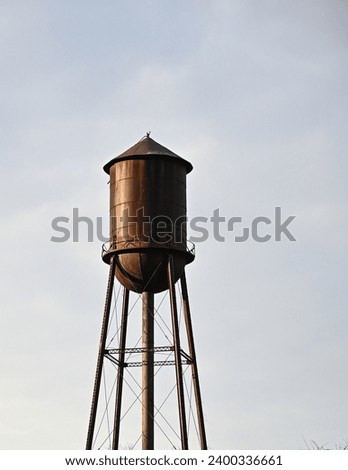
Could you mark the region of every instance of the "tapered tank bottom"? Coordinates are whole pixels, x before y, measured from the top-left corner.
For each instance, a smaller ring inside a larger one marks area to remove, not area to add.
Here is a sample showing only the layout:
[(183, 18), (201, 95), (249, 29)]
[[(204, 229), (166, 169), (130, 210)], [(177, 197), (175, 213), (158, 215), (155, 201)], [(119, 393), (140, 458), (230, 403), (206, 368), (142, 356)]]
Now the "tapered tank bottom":
[[(115, 275), (119, 282), (125, 287), (131, 291), (139, 293), (145, 292), (158, 293), (168, 289), (167, 265), (169, 253), (171, 252), (175, 261), (175, 282), (180, 278), (183, 273), (184, 267), (194, 259), (194, 255), (190, 252), (184, 251), (153, 248), (149, 248), (143, 251), (137, 250), (118, 254)], [(103, 260), (108, 263), (112, 251), (103, 255)]]

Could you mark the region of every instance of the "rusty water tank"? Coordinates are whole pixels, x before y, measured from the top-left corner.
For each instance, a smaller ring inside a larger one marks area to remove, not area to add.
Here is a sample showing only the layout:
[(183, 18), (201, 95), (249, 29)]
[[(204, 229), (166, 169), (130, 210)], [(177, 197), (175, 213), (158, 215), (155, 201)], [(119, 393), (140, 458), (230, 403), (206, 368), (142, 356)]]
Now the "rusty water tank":
[(192, 248), (188, 247), (186, 235), (186, 176), (192, 169), (192, 164), (156, 142), (148, 134), (135, 145), (110, 161), (103, 168), (110, 176), (110, 242), (103, 254), (103, 260), (109, 264), (112, 255), (116, 254), (116, 276), (120, 283), (128, 289), (137, 292), (160, 292), (168, 289), (167, 272), (168, 254), (172, 253), (175, 269), (175, 280), (179, 280), (185, 265), (193, 261), (194, 253)]

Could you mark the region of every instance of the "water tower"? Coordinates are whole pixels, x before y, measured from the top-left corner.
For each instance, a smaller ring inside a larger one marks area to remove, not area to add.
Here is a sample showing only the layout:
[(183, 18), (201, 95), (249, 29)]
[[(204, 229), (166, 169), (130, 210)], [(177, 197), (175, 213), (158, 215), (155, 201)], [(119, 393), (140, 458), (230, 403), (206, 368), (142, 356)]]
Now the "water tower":
[[(206, 437), (198, 372), (185, 272), (185, 266), (194, 260), (194, 248), (188, 246), (186, 234), (186, 176), (192, 169), (191, 163), (154, 141), (148, 134), (132, 147), (107, 163), (103, 169), (110, 177), (110, 241), (103, 249), (102, 259), (110, 266), (106, 297), (87, 438), (86, 449), (93, 449), (103, 369), (105, 360), (111, 361), (116, 369), (115, 374), (113, 421), (111, 427), (110, 448), (119, 450), (124, 376), (127, 367), (141, 367), (141, 433), (142, 449), (155, 449), (155, 436), (154, 427), (156, 411), (154, 388), (156, 366), (170, 365), (175, 368), (175, 377), (180, 443), (181, 449), (188, 449), (189, 445), (183, 375), (183, 364), (189, 365), (192, 375), (192, 382), (200, 449), (207, 449)], [(168, 347), (155, 344), (155, 294), (169, 290), (170, 312), (171, 343)], [(107, 337), (110, 326), (110, 316), (115, 276), (123, 288), (123, 299), (120, 320), (118, 348), (107, 347)], [(127, 340), (130, 292), (140, 294), (142, 303), (141, 316), (141, 347), (127, 345)], [(181, 304), (185, 327), (185, 340), (188, 350), (184, 351), (181, 345), (176, 288), (177, 281), (181, 288)], [(156, 355), (165, 351), (172, 355), (164, 361), (156, 360)], [(129, 357), (133, 354), (141, 355), (141, 360), (130, 362)]]

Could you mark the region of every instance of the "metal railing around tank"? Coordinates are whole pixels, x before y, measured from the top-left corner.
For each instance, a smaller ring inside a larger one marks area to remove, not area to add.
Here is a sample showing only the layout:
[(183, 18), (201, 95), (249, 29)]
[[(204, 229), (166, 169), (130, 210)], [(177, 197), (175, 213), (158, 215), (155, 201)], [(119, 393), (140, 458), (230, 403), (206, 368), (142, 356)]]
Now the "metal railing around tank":
[[(165, 243), (165, 242), (159, 245), (149, 246), (147, 243), (142, 245), (142, 240), (134, 238), (130, 238), (130, 239), (118, 241), (114, 240), (110, 240), (102, 245), (102, 257), (107, 253), (114, 251), (127, 251), (136, 248), (142, 249), (151, 248), (155, 247), (159, 249), (163, 248), (167, 249), (171, 249), (183, 251), (181, 249), (183, 245), (181, 244), (174, 244), (170, 242)], [(195, 258), (195, 244), (189, 240), (186, 240), (185, 247), (185, 252), (190, 254)]]

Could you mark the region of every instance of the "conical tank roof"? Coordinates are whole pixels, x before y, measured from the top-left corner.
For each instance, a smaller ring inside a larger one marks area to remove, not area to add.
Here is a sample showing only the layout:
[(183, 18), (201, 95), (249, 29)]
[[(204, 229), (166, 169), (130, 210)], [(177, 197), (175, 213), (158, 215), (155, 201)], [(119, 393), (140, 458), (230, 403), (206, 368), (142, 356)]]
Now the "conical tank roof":
[(106, 173), (109, 174), (111, 166), (115, 164), (116, 162), (124, 160), (158, 156), (161, 157), (173, 158), (182, 162), (186, 167), (187, 173), (189, 173), (193, 168), (191, 163), (176, 154), (167, 148), (161, 145), (148, 136), (150, 135), (148, 134), (133, 146), (121, 154), (115, 157), (106, 164), (103, 168)]

